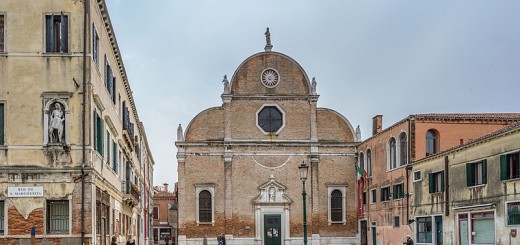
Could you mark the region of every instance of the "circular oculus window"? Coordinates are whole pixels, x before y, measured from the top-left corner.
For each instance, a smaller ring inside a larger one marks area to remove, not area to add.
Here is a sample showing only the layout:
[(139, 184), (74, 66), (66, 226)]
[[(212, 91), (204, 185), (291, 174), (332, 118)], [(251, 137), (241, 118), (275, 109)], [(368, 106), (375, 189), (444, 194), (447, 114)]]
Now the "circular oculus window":
[(267, 69), (265, 69), (261, 74), (261, 81), (263, 85), (269, 88), (272, 88), (276, 86), (279, 82), (279, 75), (277, 71), (273, 69), (269, 68)]

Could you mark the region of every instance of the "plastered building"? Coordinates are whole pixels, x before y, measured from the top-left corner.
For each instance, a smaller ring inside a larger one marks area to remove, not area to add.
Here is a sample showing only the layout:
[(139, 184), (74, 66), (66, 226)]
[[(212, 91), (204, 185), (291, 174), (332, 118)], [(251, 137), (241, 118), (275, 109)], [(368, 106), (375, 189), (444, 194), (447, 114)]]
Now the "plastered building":
[[(373, 129), (372, 136), (360, 143), (357, 148), (359, 164), (364, 173), (358, 198), (359, 206), (358, 212), (361, 244), (381, 245), (392, 244), (403, 244), (406, 235), (411, 235), (418, 243), (414, 222), (415, 208), (411, 206), (416, 197), (413, 183), (418, 179), (425, 178), (423, 173), (412, 171), (411, 161), (416, 161), (462, 144), (503, 128), (520, 121), (520, 114), (508, 113), (482, 113), (478, 114), (419, 114), (411, 115), (384, 129), (382, 125), (382, 115), (373, 117)], [(436, 219), (436, 225), (442, 226), (442, 220)], [(432, 220), (430, 227), (435, 225)]]
[(32, 231), (38, 244), (106, 244), (114, 236), (122, 244), (128, 236), (140, 238), (139, 244), (144, 244), (151, 230), (150, 221), (151, 190), (153, 163), (143, 126), (139, 119), (115, 36), (104, 0), (79, 1), (63, 0), (51, 1), (1, 0), (0, 5), (0, 244), (29, 244)]
[(348, 119), (333, 110), (317, 106), (316, 80), (309, 78), (301, 66), (292, 58), (282, 53), (272, 51), (268, 35), (265, 51), (250, 56), (241, 63), (229, 81), (224, 77), (223, 105), (204, 110), (191, 120), (184, 133), (180, 126), (177, 144), (178, 149), (179, 197), (179, 244), (216, 244), (219, 234), (225, 235), (227, 244), (303, 244), (303, 217), (302, 190), (303, 186), (298, 167), (303, 163), (309, 164), (309, 175), (306, 181), (308, 236), (309, 244), (357, 244), (356, 190), (355, 147), (358, 139)]
[(411, 190), (414, 194), (410, 207), (410, 214), (415, 222), (411, 224), (418, 244), (520, 244), (517, 232), (520, 227), (520, 194), (516, 187), (519, 183), (520, 175), (520, 124), (515, 124), (478, 138), (467, 143), (447, 150), (418, 161), (414, 161), (412, 170), (415, 176), (422, 177), (413, 179)]

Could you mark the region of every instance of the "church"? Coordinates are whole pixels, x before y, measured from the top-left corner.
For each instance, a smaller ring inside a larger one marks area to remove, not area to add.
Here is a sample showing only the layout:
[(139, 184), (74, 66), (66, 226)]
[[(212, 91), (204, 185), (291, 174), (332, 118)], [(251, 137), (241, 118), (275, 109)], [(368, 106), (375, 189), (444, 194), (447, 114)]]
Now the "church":
[(317, 81), (310, 79), (303, 68), (292, 58), (282, 53), (272, 51), (269, 29), (267, 29), (265, 51), (251, 55), (240, 64), (230, 79), (225, 76), (223, 82), (222, 105), (204, 110), (194, 117), (184, 131), (179, 124), (177, 139), (179, 221), (179, 244), (217, 244), (218, 239), (225, 238), (227, 244), (256, 245), (274, 245), (307, 244), (359, 244), (357, 213), (356, 147), (360, 140), (360, 134), (343, 115), (331, 109), (318, 107)]

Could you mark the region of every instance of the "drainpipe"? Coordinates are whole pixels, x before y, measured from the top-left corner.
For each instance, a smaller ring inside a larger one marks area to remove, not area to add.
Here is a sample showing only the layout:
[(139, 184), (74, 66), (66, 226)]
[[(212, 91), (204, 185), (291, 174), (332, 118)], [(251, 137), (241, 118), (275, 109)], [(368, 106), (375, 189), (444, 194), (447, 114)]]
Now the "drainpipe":
[(449, 199), (450, 201), (449, 185), (450, 181), (449, 180), (449, 161), (448, 156), (445, 156), (445, 167), (444, 165), (445, 171), (445, 216), (449, 216)]
[(88, 0), (83, 0), (84, 13), (84, 17), (83, 19), (84, 23), (83, 27), (84, 31), (83, 36), (83, 74), (82, 94), (82, 154), (81, 177), (81, 222), (81, 244), (85, 244), (85, 181), (85, 174), (86, 148), (86, 83), (86, 75), (87, 57), (86, 53), (87, 49), (87, 35), (88, 5)]

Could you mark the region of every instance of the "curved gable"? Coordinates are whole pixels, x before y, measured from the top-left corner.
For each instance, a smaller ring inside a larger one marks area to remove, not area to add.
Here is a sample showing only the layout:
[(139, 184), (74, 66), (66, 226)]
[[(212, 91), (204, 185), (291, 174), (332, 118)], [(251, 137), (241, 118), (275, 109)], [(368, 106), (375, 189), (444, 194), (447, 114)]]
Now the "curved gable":
[[(236, 95), (309, 95), (310, 91), (310, 82), (304, 70), (295, 60), (284, 54), (276, 52), (261, 52), (249, 57), (238, 67), (233, 76), (231, 82), (231, 94)], [(261, 73), (267, 69), (273, 69), (277, 71), (279, 75), (279, 81), (277, 85), (271, 88), (264, 86), (261, 81)]]
[(222, 107), (214, 107), (205, 110), (201, 112), (191, 121), (186, 129), (185, 140), (187, 142), (199, 141), (218, 140), (224, 140), (224, 111)]
[(349, 121), (343, 116), (339, 113), (333, 110), (325, 108), (317, 108), (317, 125), (318, 137), (319, 141), (339, 141), (352, 142), (357, 141), (355, 135), (354, 130)]

